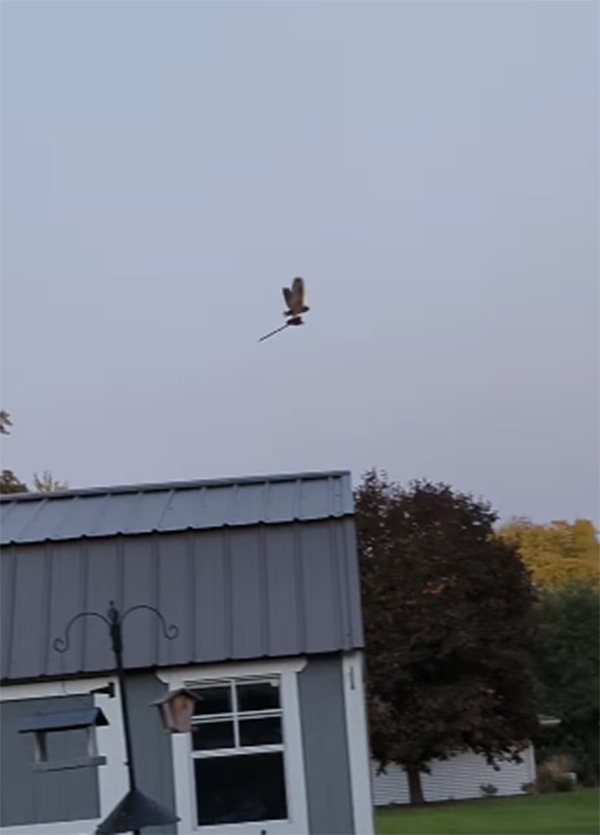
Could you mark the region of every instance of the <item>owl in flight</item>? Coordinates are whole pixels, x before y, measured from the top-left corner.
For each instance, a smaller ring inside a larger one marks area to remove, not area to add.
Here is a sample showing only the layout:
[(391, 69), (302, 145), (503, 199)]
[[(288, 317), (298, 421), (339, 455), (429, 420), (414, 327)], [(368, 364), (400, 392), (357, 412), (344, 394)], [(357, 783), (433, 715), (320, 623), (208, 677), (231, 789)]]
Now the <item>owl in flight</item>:
[(282, 292), (288, 309), (283, 314), (287, 319), (286, 324), (260, 338), (259, 342), (264, 340), (290, 326), (304, 324), (300, 314), (308, 312), (310, 308), (304, 304), (304, 280), (298, 276), (293, 282), (291, 289), (286, 287), (282, 288)]

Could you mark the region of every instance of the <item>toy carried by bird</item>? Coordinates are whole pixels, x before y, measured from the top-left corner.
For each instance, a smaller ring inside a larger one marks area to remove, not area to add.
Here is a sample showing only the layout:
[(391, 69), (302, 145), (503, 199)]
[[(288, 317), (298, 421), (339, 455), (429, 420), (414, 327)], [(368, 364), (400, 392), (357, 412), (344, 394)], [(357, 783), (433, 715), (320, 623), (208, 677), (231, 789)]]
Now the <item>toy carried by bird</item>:
[(288, 309), (283, 314), (287, 319), (286, 324), (260, 338), (259, 342), (263, 341), (290, 326), (296, 326), (305, 324), (301, 315), (308, 312), (310, 308), (306, 306), (304, 298), (305, 292), (304, 280), (300, 277), (296, 277), (293, 282), (291, 288), (283, 287), (282, 292)]

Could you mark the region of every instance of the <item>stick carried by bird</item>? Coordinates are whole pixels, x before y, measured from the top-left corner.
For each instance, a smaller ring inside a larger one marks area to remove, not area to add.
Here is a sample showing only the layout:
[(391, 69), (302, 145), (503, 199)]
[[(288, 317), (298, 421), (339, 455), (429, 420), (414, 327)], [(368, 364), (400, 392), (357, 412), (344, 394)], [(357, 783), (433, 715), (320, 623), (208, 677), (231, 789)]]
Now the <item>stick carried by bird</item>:
[(302, 314), (308, 312), (310, 308), (305, 305), (304, 300), (305, 287), (303, 278), (297, 277), (293, 281), (291, 289), (286, 287), (282, 288), (282, 292), (288, 309), (283, 314), (287, 319), (286, 323), (282, 326), (260, 338), (259, 342), (263, 341), (290, 326), (304, 325)]

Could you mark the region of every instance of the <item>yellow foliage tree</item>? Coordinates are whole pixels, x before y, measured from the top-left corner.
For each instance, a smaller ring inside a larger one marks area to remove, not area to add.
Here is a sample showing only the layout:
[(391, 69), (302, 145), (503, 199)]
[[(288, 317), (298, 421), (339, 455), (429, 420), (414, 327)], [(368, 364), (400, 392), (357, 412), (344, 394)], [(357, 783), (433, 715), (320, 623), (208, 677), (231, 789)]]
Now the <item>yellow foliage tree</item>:
[(600, 545), (594, 525), (587, 519), (578, 519), (572, 524), (565, 521), (554, 521), (547, 525), (535, 524), (525, 517), (509, 521), (499, 530), (499, 534), (503, 539), (516, 547), (521, 558), (531, 573), (534, 582), (549, 588), (557, 588), (571, 582), (584, 582), (598, 585), (600, 578)]

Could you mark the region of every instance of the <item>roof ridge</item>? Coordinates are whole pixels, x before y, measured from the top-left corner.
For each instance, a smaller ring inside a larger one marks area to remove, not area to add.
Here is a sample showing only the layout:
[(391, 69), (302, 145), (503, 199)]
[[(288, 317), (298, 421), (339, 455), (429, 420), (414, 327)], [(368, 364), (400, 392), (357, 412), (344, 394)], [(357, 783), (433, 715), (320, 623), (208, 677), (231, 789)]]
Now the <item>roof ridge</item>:
[(354, 515), (351, 471), (318, 472), (273, 476), (166, 483), (46, 493), (5, 495), (0, 508), (0, 541), (2, 545), (78, 539), (232, 527), (312, 521)]
[(139, 493), (145, 493), (175, 490), (197, 489), (203, 487), (229, 487), (241, 484), (265, 484), (276, 482), (321, 480), (329, 478), (351, 477), (351, 471), (347, 469), (297, 472), (257, 475), (237, 477), (226, 477), (191, 480), (184, 480), (161, 482), (148, 482), (78, 488), (57, 491), (13, 493), (0, 494), (0, 503), (23, 502), (71, 498), (78, 496), (96, 496), (114, 494)]

